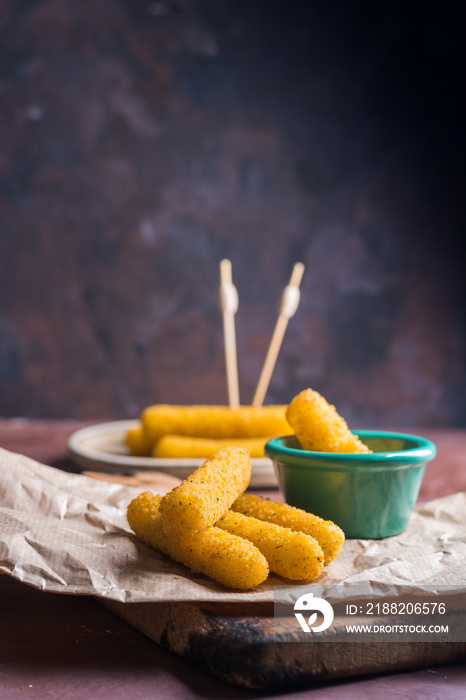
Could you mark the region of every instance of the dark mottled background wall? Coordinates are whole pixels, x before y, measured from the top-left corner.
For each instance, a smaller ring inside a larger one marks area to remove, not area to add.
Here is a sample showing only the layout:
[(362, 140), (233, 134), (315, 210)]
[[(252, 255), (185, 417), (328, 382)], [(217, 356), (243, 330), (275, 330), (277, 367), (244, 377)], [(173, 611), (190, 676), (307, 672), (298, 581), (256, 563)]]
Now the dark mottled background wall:
[(461, 247), (465, 221), (464, 46), (461, 3), (267, 1), (263, 0), (4, 0), (0, 4), (0, 414), (48, 417), (115, 418), (135, 415), (151, 402), (226, 402), (221, 318), (217, 308), (218, 262), (230, 256), (240, 301), (237, 324), (241, 399), (251, 400), (275, 321), (277, 300), (296, 260), (306, 263), (300, 310), (291, 320), (267, 400), (284, 403), (300, 390), (312, 385), (338, 406), (353, 425), (465, 425), (466, 353), (464, 260)]

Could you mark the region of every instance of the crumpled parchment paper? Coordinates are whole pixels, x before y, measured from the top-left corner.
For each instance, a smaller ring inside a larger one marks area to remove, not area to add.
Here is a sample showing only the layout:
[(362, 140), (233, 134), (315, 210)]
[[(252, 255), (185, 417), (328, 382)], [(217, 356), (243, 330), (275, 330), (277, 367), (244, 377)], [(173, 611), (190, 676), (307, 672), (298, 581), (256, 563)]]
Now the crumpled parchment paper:
[[(142, 489), (107, 483), (42, 465), (26, 457), (0, 449), (0, 570), (40, 590), (69, 594), (94, 595), (122, 602), (144, 602), (171, 601), (274, 602), (274, 586), (292, 583), (271, 574), (265, 583), (250, 591), (236, 591), (228, 589), (169, 560), (165, 556), (137, 541), (126, 523), (126, 506)], [(341, 553), (314, 582), (324, 586), (342, 583), (378, 585), (466, 586), (466, 491), (416, 506), (407, 530), (400, 535), (382, 540), (352, 540), (345, 542)]]

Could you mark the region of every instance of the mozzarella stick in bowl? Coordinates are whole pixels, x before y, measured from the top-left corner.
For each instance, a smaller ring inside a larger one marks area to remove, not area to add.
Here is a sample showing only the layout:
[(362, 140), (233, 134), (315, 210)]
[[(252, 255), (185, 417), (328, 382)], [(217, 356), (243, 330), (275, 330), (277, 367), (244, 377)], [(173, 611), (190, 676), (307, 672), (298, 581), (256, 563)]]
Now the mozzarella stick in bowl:
[(337, 412), (334, 406), (330, 404), (317, 392), (311, 389), (306, 389), (296, 396), (291, 402), (287, 409), (286, 414), (287, 419), (303, 448), (309, 451), (332, 452), (349, 454), (354, 453), (370, 453), (371, 451), (355, 434), (350, 431), (346, 422)]
[(214, 524), (230, 507), (235, 500), (249, 485), (251, 474), (251, 462), (248, 449), (230, 447), (221, 450), (213, 457), (209, 459), (178, 486), (162, 498), (160, 509), (164, 529), (167, 534), (183, 536), (189, 533), (201, 531)]
[(301, 532), (295, 532), (288, 528), (244, 515), (238, 512), (229, 511), (217, 521), (216, 526), (232, 534), (237, 535), (249, 541), (259, 549), (267, 560), (270, 570), (286, 578), (294, 580), (315, 579), (321, 572), (324, 562), (323, 552), (316, 540), (312, 537)]
[(345, 540), (345, 536), (342, 530), (334, 523), (330, 521), (326, 521), (321, 518), (301, 509), (252, 494), (243, 494), (232, 504), (232, 510), (266, 522), (273, 523), (289, 529), (295, 532), (301, 532), (312, 537), (317, 541), (323, 552), (325, 565), (329, 564), (339, 553)]
[(183, 564), (196, 573), (200, 573), (228, 587), (246, 590), (262, 583), (268, 577), (268, 566), (264, 555), (250, 542), (216, 527), (210, 527), (200, 533), (186, 534), (182, 537), (167, 535), (163, 529), (160, 508), (161, 497), (145, 491), (132, 501), (127, 508), (127, 517), (129, 525), (138, 538), (146, 544), (158, 550), (173, 560)]

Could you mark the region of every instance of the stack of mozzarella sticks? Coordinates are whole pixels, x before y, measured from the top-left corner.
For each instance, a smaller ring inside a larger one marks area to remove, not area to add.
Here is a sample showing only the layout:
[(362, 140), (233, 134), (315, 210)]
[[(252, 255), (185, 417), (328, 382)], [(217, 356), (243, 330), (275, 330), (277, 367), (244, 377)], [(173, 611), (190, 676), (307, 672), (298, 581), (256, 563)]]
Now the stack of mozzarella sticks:
[(129, 525), (139, 539), (195, 572), (204, 574), (230, 588), (249, 589), (263, 582), (271, 571), (292, 580), (314, 579), (320, 574), (322, 567), (336, 557), (344, 543), (344, 535), (341, 529), (333, 523), (288, 505), (244, 493), (249, 484), (251, 473), (251, 460), (247, 448), (227, 447), (208, 460), (188, 478), (163, 497), (147, 492), (142, 493), (129, 504), (127, 514)]
[(160, 404), (147, 407), (142, 413), (140, 423), (136, 424), (127, 431), (126, 438), (128, 446), (132, 454), (160, 458), (205, 458), (214, 456), (220, 449), (229, 446), (243, 447), (249, 450), (251, 457), (264, 457), (264, 444), (271, 438), (285, 434), (290, 430), (285, 415), (286, 406), (274, 405), (257, 407), (249, 406), (231, 407), (210, 405), (178, 406), (165, 404)]

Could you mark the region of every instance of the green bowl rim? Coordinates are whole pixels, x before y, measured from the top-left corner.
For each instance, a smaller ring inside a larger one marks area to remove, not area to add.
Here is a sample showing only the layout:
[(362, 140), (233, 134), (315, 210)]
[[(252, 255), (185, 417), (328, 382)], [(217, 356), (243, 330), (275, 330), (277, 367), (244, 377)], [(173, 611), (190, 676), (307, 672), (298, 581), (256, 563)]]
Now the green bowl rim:
[[(350, 454), (309, 451), (287, 447), (282, 444), (283, 440), (297, 437), (294, 435), (290, 435), (273, 438), (266, 443), (265, 452), (271, 459), (287, 463), (286, 457), (292, 458), (293, 464), (297, 466), (327, 469), (358, 469), (365, 468), (382, 469), (388, 467), (405, 467), (423, 464), (433, 459), (436, 455), (436, 447), (434, 443), (426, 438), (410, 434), (376, 430), (358, 430), (352, 432), (362, 439), (366, 437), (409, 440), (416, 443), (415, 447), (398, 451)], [(326, 465), (309, 465), (309, 459), (317, 459)]]

